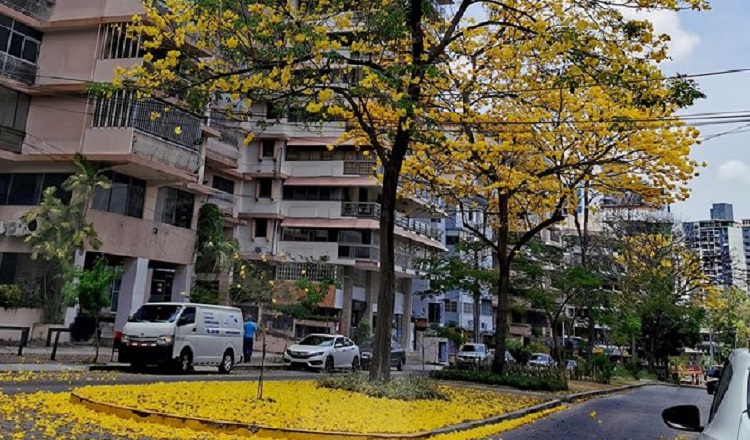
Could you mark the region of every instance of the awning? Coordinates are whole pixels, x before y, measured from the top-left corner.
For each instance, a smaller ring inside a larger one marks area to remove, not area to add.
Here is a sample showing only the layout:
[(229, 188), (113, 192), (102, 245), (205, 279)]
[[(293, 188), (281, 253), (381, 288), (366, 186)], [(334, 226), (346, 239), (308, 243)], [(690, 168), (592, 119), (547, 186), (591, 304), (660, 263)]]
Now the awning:
[(352, 146), (355, 144), (350, 140), (340, 142), (340, 138), (336, 137), (295, 137), (287, 140), (287, 146), (324, 146), (333, 145)]
[(378, 182), (374, 178), (367, 176), (360, 176), (356, 177), (289, 177), (284, 184), (286, 186), (312, 186), (335, 187), (379, 187)]

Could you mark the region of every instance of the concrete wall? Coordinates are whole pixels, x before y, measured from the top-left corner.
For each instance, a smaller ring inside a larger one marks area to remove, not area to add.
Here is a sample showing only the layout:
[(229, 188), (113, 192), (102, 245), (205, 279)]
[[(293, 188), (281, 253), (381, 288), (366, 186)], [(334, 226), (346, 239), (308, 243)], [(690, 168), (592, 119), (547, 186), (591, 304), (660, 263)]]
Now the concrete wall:
[(52, 97), (36, 97), (32, 98), (27, 121), (27, 136), (25, 142), (32, 146), (24, 145), (22, 154), (53, 154), (80, 152), (82, 132), (87, 122), (87, 113), (92, 111), (91, 107), (87, 107), (85, 98), (70, 98), (63, 99)]
[[(34, 333), (33, 327), (36, 326), (41, 325), (42, 319), (42, 309), (30, 309), (26, 308), (18, 309), (6, 309), (0, 308), (0, 323), (5, 326), (25, 326), (32, 327), (32, 333)], [(11, 341), (19, 341), (21, 336), (21, 331), (6, 331), (0, 330), (0, 340)], [(46, 332), (44, 336), (46, 337)]]
[[(63, 32), (49, 33), (45, 34), (39, 57), (38, 66), (39, 66), (37, 84), (41, 85), (58, 84), (75, 84), (80, 85), (82, 81), (91, 81), (98, 56), (98, 28), (94, 27)], [(57, 2), (62, 5), (70, 2)]]
[(139, 0), (66, 0), (62, 1), (58, 1), (54, 7), (50, 21), (54, 26), (56, 21), (73, 20), (94, 20), (99, 21), (100, 17), (119, 17), (128, 18), (135, 14), (142, 13), (143, 9)]
[[(195, 235), (194, 231), (165, 224), (92, 209), (89, 213), (89, 217), (102, 242), (99, 252), (128, 257), (137, 257), (185, 265), (192, 264), (193, 259)], [(24, 243), (22, 238), (2, 236), (0, 240), (0, 252), (30, 252), (28, 245)], [(29, 208), (20, 206), (0, 206), (0, 219), (7, 220), (20, 218)]]

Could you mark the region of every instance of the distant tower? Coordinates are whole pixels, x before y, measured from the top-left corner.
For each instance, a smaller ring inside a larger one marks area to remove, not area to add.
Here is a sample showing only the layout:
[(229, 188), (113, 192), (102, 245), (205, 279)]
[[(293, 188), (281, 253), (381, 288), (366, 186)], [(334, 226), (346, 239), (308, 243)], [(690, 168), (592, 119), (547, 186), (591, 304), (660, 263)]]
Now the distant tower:
[(728, 203), (714, 203), (710, 211), (711, 220), (723, 220), (734, 221), (733, 210), (733, 205)]

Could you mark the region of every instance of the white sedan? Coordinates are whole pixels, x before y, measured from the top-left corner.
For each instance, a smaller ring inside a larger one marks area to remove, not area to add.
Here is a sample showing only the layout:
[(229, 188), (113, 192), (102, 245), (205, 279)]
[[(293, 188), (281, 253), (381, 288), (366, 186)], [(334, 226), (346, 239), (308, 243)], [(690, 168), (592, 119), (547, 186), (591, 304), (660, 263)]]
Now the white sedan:
[(699, 440), (745, 440), (750, 439), (750, 416), (748, 412), (750, 401), (750, 353), (746, 348), (733, 351), (728, 362), (722, 371), (709, 412), (707, 422), (704, 427), (701, 423), (701, 416), (699, 408), (693, 405), (681, 405), (668, 408), (663, 411), (662, 416), (665, 423), (672, 428), (680, 430), (700, 433)]
[(291, 368), (297, 367), (329, 371), (336, 369), (359, 369), (361, 360), (358, 346), (350, 339), (342, 335), (312, 334), (307, 336), (297, 343), (287, 348), (283, 356), (284, 367)]

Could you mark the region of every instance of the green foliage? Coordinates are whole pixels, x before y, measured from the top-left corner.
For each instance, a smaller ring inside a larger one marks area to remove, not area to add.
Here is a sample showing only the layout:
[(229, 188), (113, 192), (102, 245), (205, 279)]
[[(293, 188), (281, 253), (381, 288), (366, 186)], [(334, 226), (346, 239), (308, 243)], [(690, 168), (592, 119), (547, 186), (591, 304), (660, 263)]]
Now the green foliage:
[(531, 342), (527, 347), (528, 350), (532, 353), (544, 353), (549, 354), (550, 352), (550, 348), (545, 344), (538, 342)]
[(110, 306), (110, 289), (112, 284), (120, 275), (120, 267), (108, 266), (106, 262), (103, 258), (98, 258), (91, 269), (87, 269), (79, 270), (76, 274), (77, 281), (74, 286), (74, 291), (79, 302), (81, 309), (94, 316), (98, 316), (102, 308)]
[(528, 347), (526, 347), (520, 342), (509, 338), (506, 342), (506, 348), (510, 354), (511, 354), (518, 364), (525, 365), (528, 361), (534, 352)]
[(511, 374), (496, 374), (491, 372), (478, 370), (464, 370), (448, 369), (440, 371), (433, 371), (430, 377), (440, 380), (463, 381), (499, 386), (508, 386), (524, 390), (535, 391), (544, 391), (551, 392), (568, 390), (568, 385), (566, 379), (555, 372), (550, 372), (550, 374), (539, 375)]
[(606, 354), (600, 353), (595, 355), (593, 359), (594, 371), (594, 376), (597, 381), (604, 384), (609, 384), (613, 375), (614, 370), (614, 366), (609, 357)]
[(219, 304), (219, 296), (217, 291), (203, 286), (198, 283), (196, 283), (191, 290), (190, 295), (190, 303), (207, 304), (211, 304), (215, 305)]
[(424, 291), (418, 293), (423, 296), (435, 296), (454, 290), (467, 290), (476, 296), (492, 288), (497, 280), (497, 271), (493, 268), (486, 268), (483, 264), (484, 257), (488, 251), (487, 245), (480, 241), (472, 241), (458, 244), (455, 248), (455, 252), (451, 254), (445, 254), (441, 253), (428, 258), (420, 259), (419, 262), (423, 269), (420, 273), (421, 278), (429, 281), (429, 287)]
[(440, 390), (437, 382), (428, 378), (416, 375), (393, 379), (389, 381), (370, 381), (365, 374), (358, 372), (343, 374), (328, 374), (321, 377), (317, 382), (319, 387), (359, 393), (378, 398), (383, 398), (407, 401), (424, 400), (449, 400), (447, 396)]
[(63, 184), (63, 189), (71, 193), (71, 201), (65, 205), (57, 196), (55, 187), (44, 189), (40, 205), (29, 210), (22, 218), (28, 224), (36, 224), (36, 229), (24, 240), (32, 246), (32, 259), (41, 257), (55, 267), (56, 271), (50, 275), (58, 280), (49, 280), (45, 293), (44, 322), (58, 322), (61, 317), (62, 298), (75, 296), (73, 283), (75, 279), (77, 269), (74, 265), (75, 254), (88, 248), (96, 250), (101, 244), (92, 223), (87, 220), (87, 213), (96, 188), (107, 189), (112, 185), (102, 173), (105, 168), (104, 164), (87, 161), (81, 154), (75, 154), (74, 163), (77, 168), (77, 173), (68, 178)]
[(452, 342), (457, 346), (463, 345), (466, 341), (466, 337), (462, 331), (458, 328), (456, 322), (450, 322), (443, 327), (440, 327), (436, 325), (430, 328), (429, 333), (430, 336), (447, 339)]
[(20, 287), (16, 285), (12, 284), (7, 284), (5, 285), (0, 285), (0, 307), (7, 308), (17, 308), (21, 306), (22, 300), (22, 293)]
[(197, 226), (197, 233), (196, 246), (197, 260), (196, 264), (199, 270), (211, 273), (222, 273), (232, 267), (234, 254), (238, 251), (239, 247), (238, 243), (234, 240), (226, 238), (224, 234), (224, 216), (216, 205), (211, 203), (202, 205), (200, 211)]
[(354, 342), (358, 345), (370, 338), (372, 333), (372, 327), (367, 319), (361, 319), (354, 333), (353, 338)]

